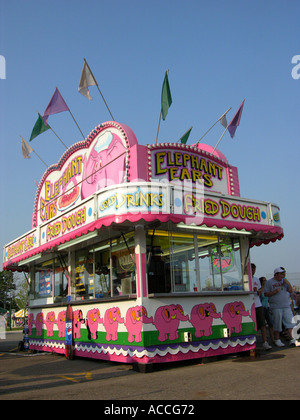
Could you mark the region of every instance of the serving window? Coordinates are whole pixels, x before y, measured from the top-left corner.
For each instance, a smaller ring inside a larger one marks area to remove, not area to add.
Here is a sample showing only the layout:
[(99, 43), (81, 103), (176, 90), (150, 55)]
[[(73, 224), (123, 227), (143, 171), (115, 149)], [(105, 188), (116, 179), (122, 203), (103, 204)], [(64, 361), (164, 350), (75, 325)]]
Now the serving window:
[(34, 272), (32, 277), (34, 281), (31, 281), (31, 299), (53, 298), (54, 302), (59, 302), (67, 300), (68, 288), (68, 282), (66, 274), (66, 270), (67, 268), (64, 262), (66, 259), (67, 255), (62, 255), (58, 258), (53, 258), (38, 265), (34, 266)]
[(112, 273), (113, 295), (118, 295), (122, 294), (125, 295), (133, 293), (136, 293), (136, 272), (135, 268), (136, 264), (135, 257), (134, 236), (134, 232), (129, 232), (131, 233), (124, 234), (120, 237), (111, 241), (111, 265)]
[(239, 290), (243, 290), (240, 250), (239, 240), (226, 237), (221, 237), (214, 235), (202, 235), (170, 231), (156, 230), (148, 230), (146, 235), (147, 253), (148, 293), (155, 293), (183, 292)]
[(94, 276), (95, 288), (95, 298), (100, 298), (104, 297), (111, 296), (110, 265), (110, 240), (94, 248), (94, 268), (95, 272)]
[(214, 291), (243, 290), (242, 271), (240, 251), (240, 244), (238, 239), (228, 238), (221, 238), (213, 244), (206, 246), (198, 246), (199, 265), (200, 273), (200, 289), (203, 291)]
[(113, 239), (102, 242), (86, 248), (75, 251), (74, 266), (72, 273), (72, 299), (78, 300), (108, 297), (123, 295), (128, 295), (136, 292), (135, 258), (134, 253), (134, 232), (130, 232)]
[(55, 258), (39, 264), (36, 264), (32, 270), (31, 279), (31, 300), (35, 300), (45, 298), (49, 298), (48, 303), (66, 302), (68, 295), (68, 267), (71, 266), (71, 300), (80, 300), (95, 299), (125, 295), (136, 294), (136, 273), (134, 231), (120, 234), (121, 235), (112, 239), (97, 243), (91, 246), (84, 247), (70, 252), (69, 258), (67, 253), (61, 254)]
[(60, 256), (60, 258), (54, 260), (54, 265), (53, 269), (54, 277), (54, 302), (64, 302), (67, 300), (68, 290), (68, 278), (66, 262), (67, 260), (67, 255), (63, 256)]
[(73, 283), (73, 291), (75, 288), (75, 293), (76, 299), (88, 299), (94, 296), (94, 258), (93, 251), (88, 248), (75, 252), (75, 269), (73, 272), (73, 280), (75, 280)]

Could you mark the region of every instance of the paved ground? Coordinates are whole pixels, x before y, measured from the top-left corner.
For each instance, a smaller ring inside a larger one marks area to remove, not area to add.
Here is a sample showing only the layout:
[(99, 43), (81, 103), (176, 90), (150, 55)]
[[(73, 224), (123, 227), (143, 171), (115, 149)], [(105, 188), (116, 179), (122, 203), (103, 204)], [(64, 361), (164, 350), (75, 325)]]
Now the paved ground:
[(111, 410), (111, 403), (123, 405), (130, 400), (135, 402), (137, 408), (141, 402), (159, 402), (165, 405), (169, 400), (193, 402), (199, 410), (201, 406), (197, 400), (239, 400), (243, 399), (274, 400), (299, 400), (300, 396), (299, 378), (300, 366), (300, 347), (275, 348), (267, 352), (262, 350), (259, 336), (256, 354), (253, 358), (248, 353), (216, 359), (198, 360), (190, 362), (159, 366), (150, 373), (141, 373), (134, 370), (132, 365), (126, 365), (79, 358), (69, 361), (60, 355), (40, 353), (36, 354), (18, 352), (17, 345), (23, 334), (13, 332), (6, 335), (6, 340), (0, 340), (0, 400), (15, 400), (19, 399), (34, 400), (58, 400), (62, 399), (73, 400), (102, 400), (101, 410)]

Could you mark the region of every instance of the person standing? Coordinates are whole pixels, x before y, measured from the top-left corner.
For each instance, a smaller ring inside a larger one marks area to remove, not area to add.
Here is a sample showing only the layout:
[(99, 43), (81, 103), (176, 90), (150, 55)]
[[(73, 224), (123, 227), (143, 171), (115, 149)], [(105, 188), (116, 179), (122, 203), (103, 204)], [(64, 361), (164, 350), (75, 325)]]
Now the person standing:
[(267, 281), (268, 280), (264, 277), (260, 277), (259, 279), (262, 287), (263, 292), (260, 295), (260, 299), (264, 310), (264, 314), (266, 322), (269, 328), (270, 338), (272, 343), (273, 342), (274, 344), (274, 333), (273, 322), (270, 310), (268, 297), (265, 296), (264, 291), (265, 285)]
[(291, 303), (290, 294), (294, 291), (288, 280), (285, 278), (286, 272), (285, 267), (279, 267), (274, 269), (274, 276), (266, 282), (264, 293), (269, 299), (269, 303), (272, 314), (274, 329), (275, 346), (281, 347), (285, 346), (280, 339), (280, 334), (282, 331), (282, 324), (287, 329), (290, 340), (290, 345), (295, 344), (295, 340), (292, 336), (292, 331), (295, 324), (293, 322), (293, 314), (291, 308)]
[(253, 291), (255, 292), (254, 299), (256, 315), (257, 330), (261, 330), (262, 337), (263, 341), (263, 349), (266, 350), (270, 350), (272, 347), (268, 344), (267, 340), (266, 325), (265, 321), (264, 310), (260, 299), (260, 295), (263, 291), (260, 281), (257, 277), (253, 277), (256, 271), (256, 265), (252, 263), (251, 265), (252, 275), (252, 279)]

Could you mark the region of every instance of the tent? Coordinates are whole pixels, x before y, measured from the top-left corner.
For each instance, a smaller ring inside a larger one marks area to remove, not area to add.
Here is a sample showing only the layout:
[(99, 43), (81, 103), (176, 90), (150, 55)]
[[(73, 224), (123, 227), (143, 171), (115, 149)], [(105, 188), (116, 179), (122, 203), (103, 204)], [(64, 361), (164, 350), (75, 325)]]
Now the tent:
[(28, 316), (28, 309), (24, 310), (26, 309), (22, 309), (12, 315), (16, 318), (23, 318)]

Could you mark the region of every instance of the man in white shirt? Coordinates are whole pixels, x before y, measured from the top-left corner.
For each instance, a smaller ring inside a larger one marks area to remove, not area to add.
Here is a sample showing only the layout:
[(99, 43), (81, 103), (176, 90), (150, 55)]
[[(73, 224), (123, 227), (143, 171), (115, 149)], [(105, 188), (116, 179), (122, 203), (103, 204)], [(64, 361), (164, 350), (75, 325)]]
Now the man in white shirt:
[(274, 329), (275, 344), (279, 347), (285, 346), (280, 339), (280, 333), (282, 330), (282, 323), (288, 331), (290, 338), (290, 344), (295, 345), (295, 340), (292, 335), (292, 330), (295, 325), (293, 321), (293, 314), (291, 308), (291, 303), (290, 294), (294, 291), (291, 285), (285, 277), (286, 273), (285, 269), (283, 267), (279, 267), (274, 270), (274, 277), (267, 281), (264, 292), (269, 299), (269, 303), (272, 314)]

